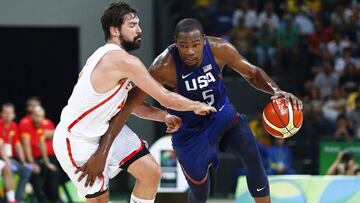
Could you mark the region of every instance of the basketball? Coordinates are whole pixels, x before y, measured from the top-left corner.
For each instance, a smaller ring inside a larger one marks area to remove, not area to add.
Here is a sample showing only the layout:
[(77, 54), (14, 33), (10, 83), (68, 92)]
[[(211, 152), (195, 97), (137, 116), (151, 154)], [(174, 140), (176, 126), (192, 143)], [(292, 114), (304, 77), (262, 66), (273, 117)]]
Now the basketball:
[(280, 99), (273, 100), (266, 105), (263, 111), (263, 120), (262, 118), (263, 125), (266, 131), (273, 136), (279, 138), (287, 138), (292, 136), (298, 132), (302, 125), (303, 119), (303, 115), (302, 110), (293, 110), (291, 103), (283, 98), (278, 98)]

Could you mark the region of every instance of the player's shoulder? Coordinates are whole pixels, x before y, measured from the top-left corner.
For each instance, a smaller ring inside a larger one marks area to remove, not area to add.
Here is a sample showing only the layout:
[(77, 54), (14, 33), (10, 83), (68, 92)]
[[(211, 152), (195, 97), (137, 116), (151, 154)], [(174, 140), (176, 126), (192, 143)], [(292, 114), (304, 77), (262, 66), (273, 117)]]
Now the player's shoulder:
[(224, 39), (218, 37), (208, 36), (207, 37), (212, 53), (216, 57), (224, 58), (222, 57), (229, 54), (233, 54), (238, 52), (234, 46), (229, 42)]
[(217, 50), (223, 51), (230, 47), (232, 47), (231, 43), (222, 38), (211, 36), (207, 36), (208, 41), (210, 46), (212, 50), (219, 51)]
[(140, 59), (137, 57), (129, 53), (124, 50), (113, 50), (108, 52), (102, 57), (103, 62), (110, 64), (116, 65), (118, 67), (126, 66), (128, 65), (133, 66), (142, 63)]
[(175, 67), (174, 65), (175, 65), (171, 52), (171, 49), (175, 48), (175, 47), (174, 43), (167, 48), (159, 55), (157, 56), (151, 65), (151, 70), (158, 69), (162, 68), (160, 69)]

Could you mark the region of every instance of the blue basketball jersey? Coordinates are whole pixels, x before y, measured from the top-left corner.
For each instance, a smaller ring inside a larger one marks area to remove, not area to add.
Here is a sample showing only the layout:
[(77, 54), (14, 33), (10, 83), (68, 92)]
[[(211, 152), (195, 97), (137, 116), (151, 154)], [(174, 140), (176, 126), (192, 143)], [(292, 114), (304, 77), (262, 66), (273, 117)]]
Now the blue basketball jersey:
[[(230, 102), (227, 96), (225, 86), (223, 80), (222, 81), (221, 69), (216, 62), (212, 53), (208, 40), (206, 39), (203, 50), (203, 58), (200, 66), (195, 68), (186, 65), (181, 59), (179, 55), (178, 50), (174, 44), (168, 47), (176, 66), (177, 84), (176, 89), (177, 93), (195, 101), (203, 102), (215, 107), (219, 111), (205, 116), (200, 116), (191, 111), (182, 112), (170, 110), (171, 114), (179, 116), (182, 120), (182, 125), (178, 131), (173, 134), (182, 134), (186, 132), (193, 132), (188, 134), (194, 135), (194, 131), (201, 131), (219, 116), (222, 121), (211, 125), (218, 125), (217, 129), (221, 132), (230, 125), (237, 112)], [(213, 136), (219, 136), (217, 132), (212, 132), (218, 135)]]

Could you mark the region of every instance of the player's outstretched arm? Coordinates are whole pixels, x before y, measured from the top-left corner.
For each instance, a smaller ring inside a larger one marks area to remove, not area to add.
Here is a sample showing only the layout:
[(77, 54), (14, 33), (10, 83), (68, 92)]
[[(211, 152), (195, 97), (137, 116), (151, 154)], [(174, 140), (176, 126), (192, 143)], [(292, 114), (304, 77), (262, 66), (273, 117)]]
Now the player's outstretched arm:
[(218, 62), (222, 66), (226, 64), (230, 66), (234, 70), (240, 74), (253, 86), (258, 89), (262, 91), (273, 95), (270, 99), (276, 99), (280, 97), (285, 97), (285, 99), (290, 100), (293, 105), (294, 109), (302, 109), (302, 101), (292, 94), (281, 90), (277, 84), (260, 68), (248, 62), (245, 58), (240, 55), (234, 46), (222, 39), (218, 38), (211, 38), (215, 46), (213, 46), (212, 50)]
[(210, 112), (215, 112), (216, 109), (206, 104), (197, 101), (193, 101), (182, 96), (176, 93), (169, 91), (160, 84), (151, 76), (146, 68), (140, 60), (136, 57), (129, 55), (126, 59), (119, 57), (114, 57), (118, 60), (114, 60), (115, 65), (119, 68), (119, 72), (126, 73), (126, 77), (133, 81), (138, 87), (158, 101), (162, 105), (168, 108), (173, 109), (179, 111), (193, 111), (197, 114), (204, 115)]

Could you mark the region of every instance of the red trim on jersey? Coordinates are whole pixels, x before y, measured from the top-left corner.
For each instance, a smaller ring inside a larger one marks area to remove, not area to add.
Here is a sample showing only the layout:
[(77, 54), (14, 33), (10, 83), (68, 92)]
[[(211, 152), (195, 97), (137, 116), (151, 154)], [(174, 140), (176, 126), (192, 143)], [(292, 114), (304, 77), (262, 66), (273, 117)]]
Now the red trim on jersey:
[(135, 150), (127, 156), (122, 160), (119, 162), (119, 164), (120, 166), (124, 164), (125, 163), (139, 152), (145, 147), (145, 146), (144, 142), (140, 139), (141, 143), (141, 146), (139, 148)]
[(69, 128), (67, 128), (70, 133), (71, 131), (71, 129), (82, 119), (93, 111), (95, 110), (107, 102), (118, 93), (126, 81), (125, 79), (120, 85), (118, 89), (111, 95), (107, 98), (95, 106), (86, 111), (82, 114), (67, 127)]
[(104, 175), (101, 175), (102, 186), (101, 187), (100, 192), (103, 192), (104, 190), (104, 186), (105, 180), (104, 179)]
[(67, 147), (68, 155), (73, 166), (78, 169), (79, 167), (76, 163), (74, 159), (73, 158), (71, 148), (70, 141), (67, 137), (66, 139), (66, 143)]

